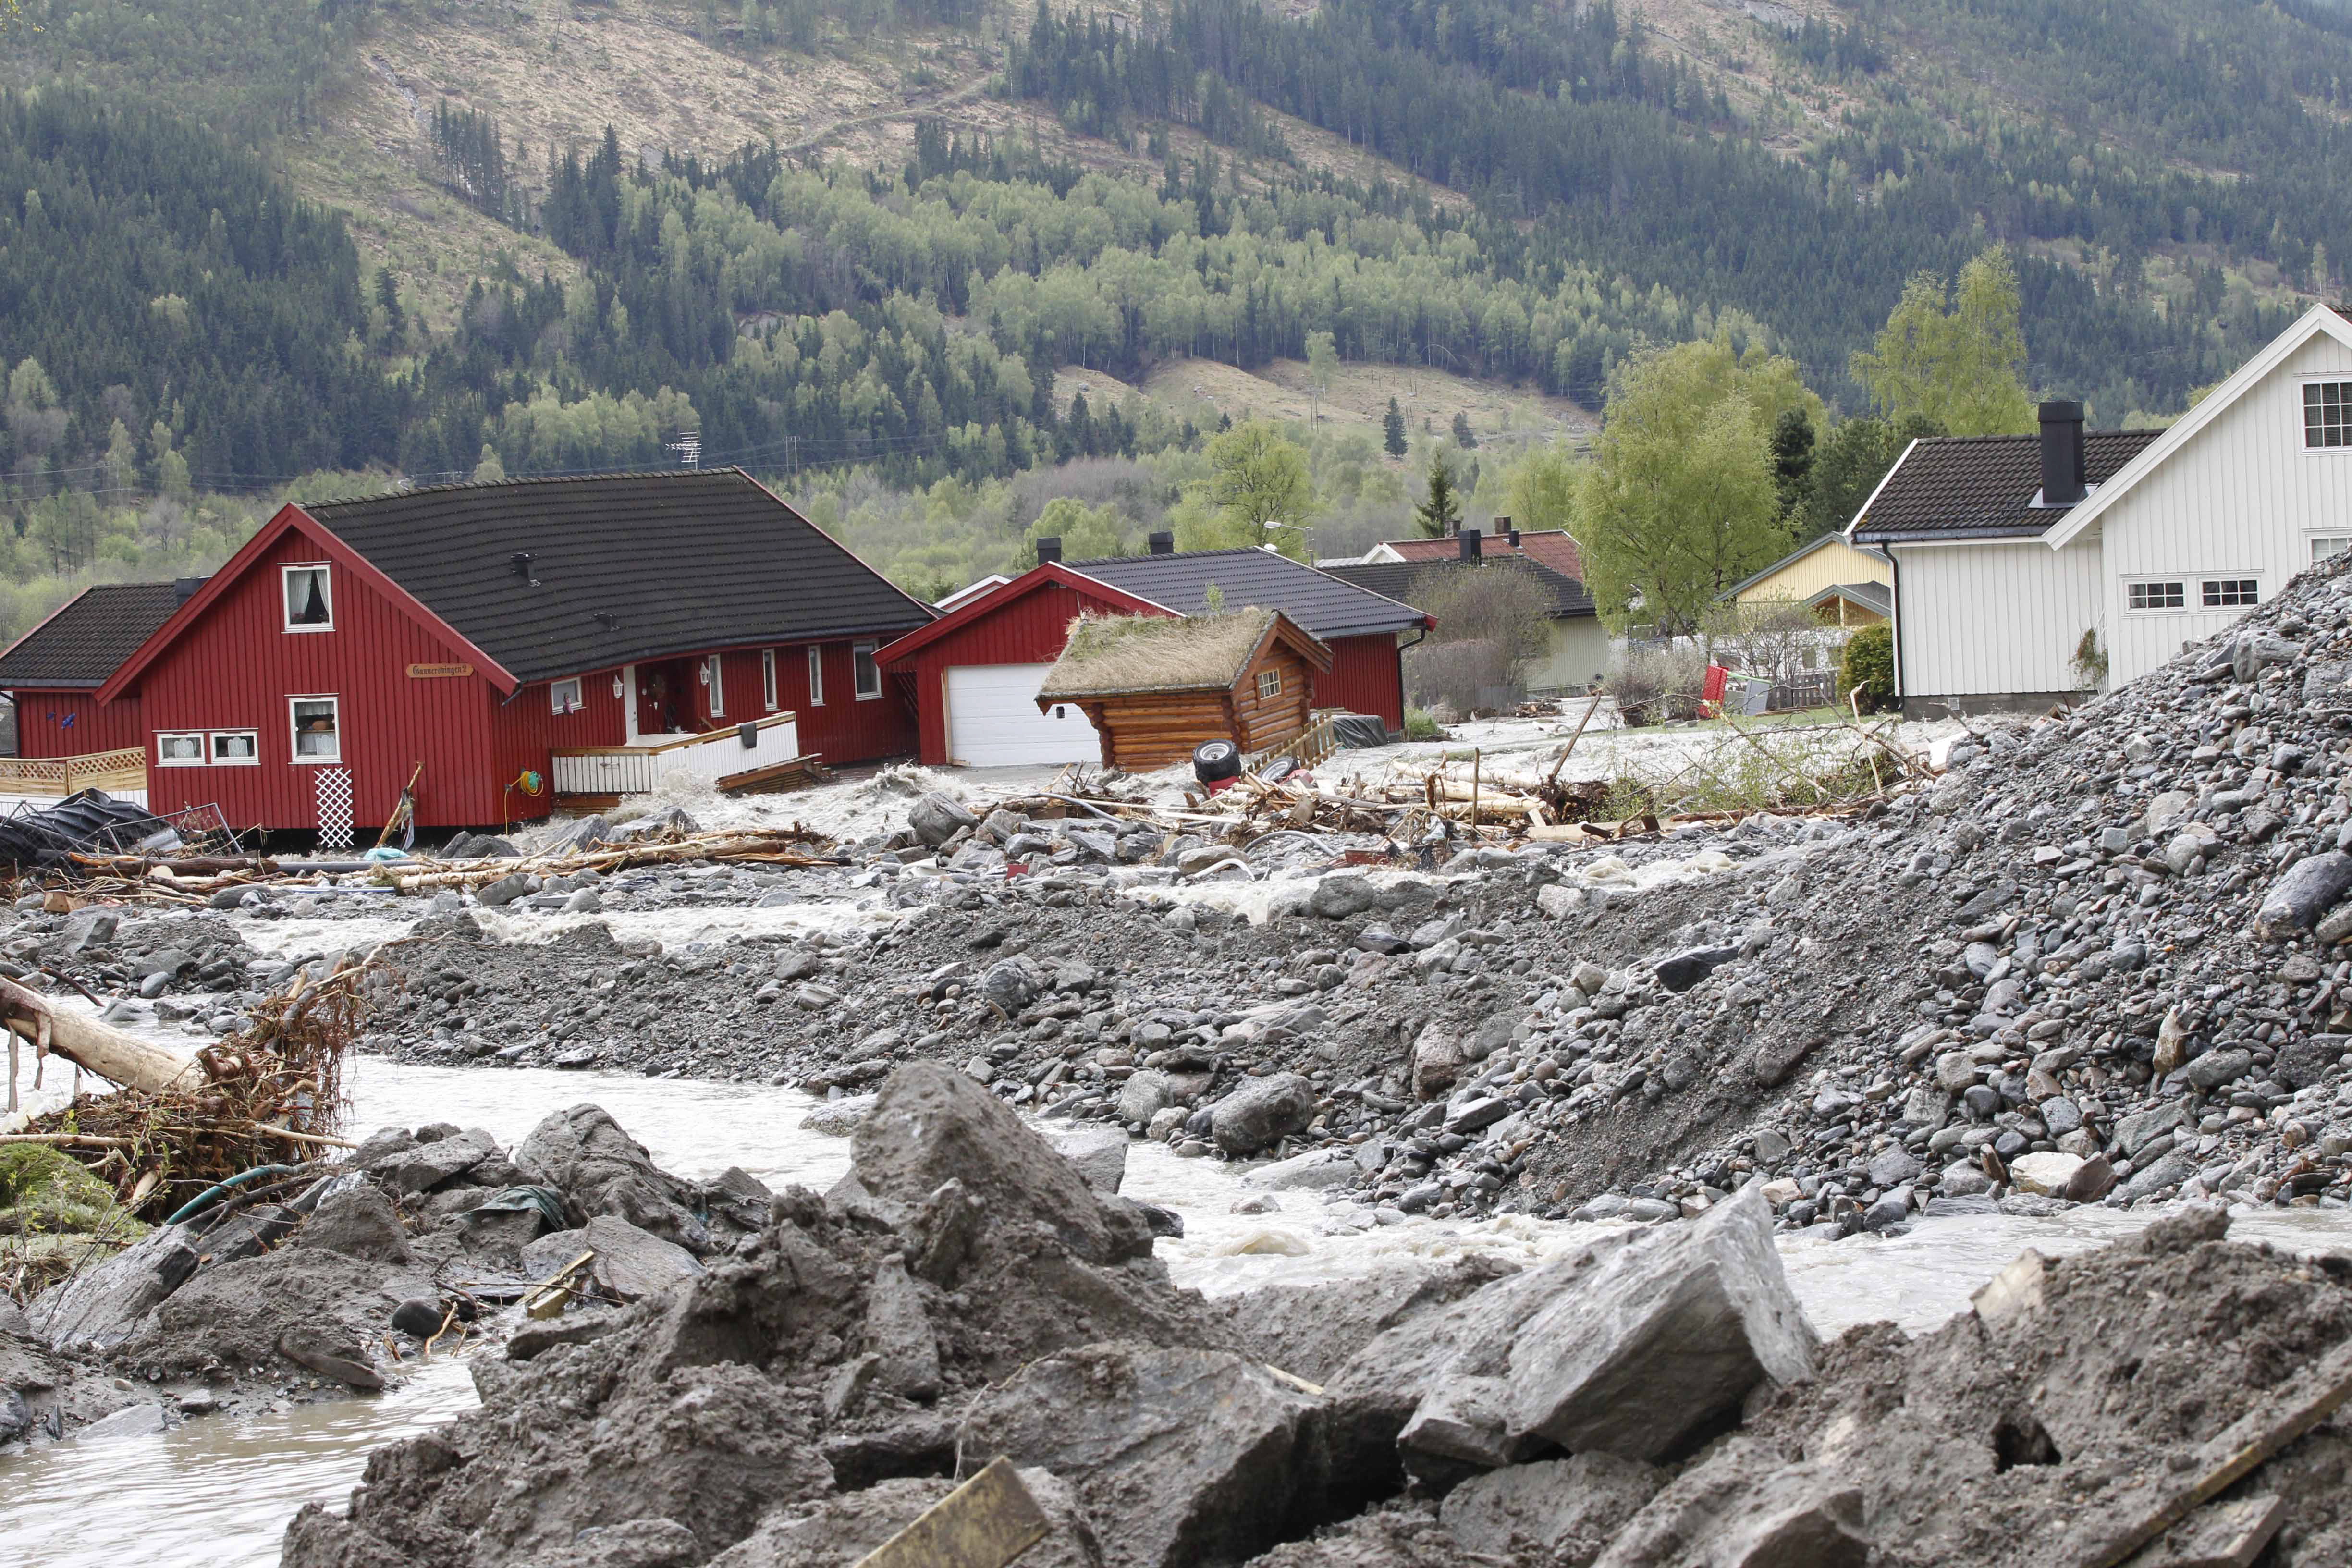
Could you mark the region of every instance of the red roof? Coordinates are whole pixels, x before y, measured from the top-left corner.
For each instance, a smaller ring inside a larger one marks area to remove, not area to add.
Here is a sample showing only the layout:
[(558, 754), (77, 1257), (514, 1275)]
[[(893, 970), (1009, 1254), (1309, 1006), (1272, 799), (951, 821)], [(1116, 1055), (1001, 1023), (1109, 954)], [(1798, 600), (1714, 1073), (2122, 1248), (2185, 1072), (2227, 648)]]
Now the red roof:
[[(1583, 583), (1585, 575), (1580, 546), (1565, 531), (1523, 531), (1516, 549), (1507, 535), (1496, 533), (1482, 537), (1482, 557), (1522, 555), (1565, 576)], [(1459, 560), (1460, 545), (1457, 537), (1433, 539), (1421, 538), (1386, 542), (1386, 547), (1403, 560), (1415, 563)]]
[(885, 668), (895, 668), (924, 647), (1055, 583), (1116, 604), (1128, 614), (1176, 614), (1173, 610), (1054, 562), (1044, 563), (964, 603), (952, 611), (877, 650), (874, 658)]

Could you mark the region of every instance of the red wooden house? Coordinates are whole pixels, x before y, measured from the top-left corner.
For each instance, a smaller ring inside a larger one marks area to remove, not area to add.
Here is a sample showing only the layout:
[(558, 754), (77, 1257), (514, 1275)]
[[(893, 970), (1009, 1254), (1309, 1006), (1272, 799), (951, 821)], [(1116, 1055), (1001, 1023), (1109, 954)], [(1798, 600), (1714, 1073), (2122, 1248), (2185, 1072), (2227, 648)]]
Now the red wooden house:
[(17, 709), (17, 756), (41, 759), (73, 757), (143, 747), (146, 742), (138, 700), (101, 705), (97, 693), (106, 681), (204, 581), (185, 578), (179, 583), (110, 584), (89, 587), (0, 654), (0, 689), (12, 694)]
[(1253, 606), (1279, 611), (1329, 648), (1332, 668), (1314, 673), (1312, 704), (1380, 716), (1392, 731), (1402, 728), (1404, 705), (1400, 637), (1415, 640), (1434, 624), (1421, 611), (1269, 552), (1248, 548), (1175, 553), (1165, 533), (1153, 535), (1150, 554), (1066, 563), (1052, 557), (1058, 541), (1039, 542), (1048, 560), (881, 649), (880, 661), (920, 716), (920, 759), (930, 763), (1023, 764), (1099, 761), (1102, 742), (1076, 705), (1035, 703), (1047, 670), (1063, 652), (1070, 623), (1078, 614), (1199, 616), (1215, 600), (1230, 610)]
[(385, 822), (413, 775), (420, 826), (478, 826), (544, 814), (557, 794), (629, 794), (675, 765), (717, 778), (751, 774), (794, 753), (845, 763), (911, 752), (915, 716), (883, 682), (874, 650), (931, 616), (740, 469), (445, 486), (358, 500), (285, 507), (107, 676), (94, 694), (102, 724), (133, 723), (147, 750), (149, 805), (158, 810), (216, 803), (232, 825), (326, 831)]

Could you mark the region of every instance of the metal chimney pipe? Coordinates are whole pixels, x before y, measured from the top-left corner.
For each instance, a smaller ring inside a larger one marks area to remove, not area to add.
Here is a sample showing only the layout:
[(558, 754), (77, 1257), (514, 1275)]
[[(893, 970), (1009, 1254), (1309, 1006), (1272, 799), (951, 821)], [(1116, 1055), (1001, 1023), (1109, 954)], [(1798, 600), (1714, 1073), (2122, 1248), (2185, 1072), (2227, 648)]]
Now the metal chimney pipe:
[(2084, 405), (2075, 401), (2042, 402), (2039, 408), (2042, 494), (2043, 504), (2050, 506), (2073, 506), (2086, 495), (2086, 469)]
[(1482, 531), (1475, 529), (1463, 529), (1459, 535), (1460, 560), (1465, 563), (1479, 563), (1482, 558)]

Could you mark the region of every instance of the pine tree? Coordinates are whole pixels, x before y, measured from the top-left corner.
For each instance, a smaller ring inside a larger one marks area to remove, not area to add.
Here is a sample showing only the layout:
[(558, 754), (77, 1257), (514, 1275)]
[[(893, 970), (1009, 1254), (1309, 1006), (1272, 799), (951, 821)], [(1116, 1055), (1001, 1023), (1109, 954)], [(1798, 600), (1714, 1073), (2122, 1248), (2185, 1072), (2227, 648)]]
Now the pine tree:
[(1454, 494), (1454, 476), (1441, 455), (1433, 458), (1428, 474), (1426, 500), (1415, 508), (1415, 515), (1424, 537), (1444, 538), (1454, 532), (1461, 523), (1460, 507)]
[(1404, 419), (1396, 398), (1392, 395), (1389, 400), (1384, 420), (1384, 448), (1391, 457), (1404, 458), (1408, 449), (1408, 440)]
[(1455, 444), (1464, 450), (1475, 449), (1477, 441), (1465, 412), (1457, 411), (1452, 424), (1452, 436)]

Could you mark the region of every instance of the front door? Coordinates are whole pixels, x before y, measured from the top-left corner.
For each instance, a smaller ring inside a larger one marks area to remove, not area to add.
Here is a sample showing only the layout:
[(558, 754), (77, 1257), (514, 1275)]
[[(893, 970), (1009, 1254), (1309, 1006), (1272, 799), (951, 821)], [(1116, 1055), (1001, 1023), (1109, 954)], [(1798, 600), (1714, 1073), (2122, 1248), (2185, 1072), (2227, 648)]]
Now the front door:
[(695, 707), (695, 673), (692, 661), (676, 660), (636, 666), (637, 730), (645, 737), (692, 733)]

